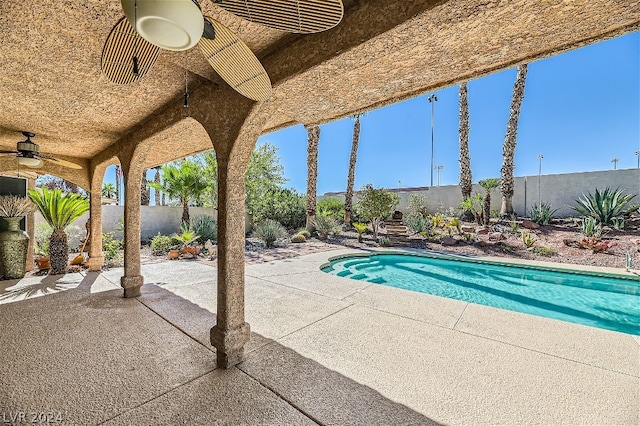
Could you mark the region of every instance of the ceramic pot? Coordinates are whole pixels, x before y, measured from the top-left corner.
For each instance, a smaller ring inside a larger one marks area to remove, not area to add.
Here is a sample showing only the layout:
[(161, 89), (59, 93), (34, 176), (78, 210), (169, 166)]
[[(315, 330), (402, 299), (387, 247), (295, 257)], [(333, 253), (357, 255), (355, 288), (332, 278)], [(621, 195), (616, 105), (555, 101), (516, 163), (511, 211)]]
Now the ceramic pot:
[(200, 251), (199, 247), (195, 246), (186, 246), (181, 249), (181, 253), (184, 254), (188, 253), (189, 254), (194, 255), (194, 256), (199, 254), (201, 252)]
[(19, 225), (22, 217), (5, 217), (4, 219), (8, 224), (8, 230), (0, 233), (0, 263), (2, 263), (5, 278), (14, 279), (24, 278), (25, 272), (29, 238), (28, 234), (20, 229)]
[(40, 270), (44, 270), (52, 268), (51, 267), (50, 260), (49, 256), (39, 258), (35, 259), (35, 262), (37, 266)]
[(180, 251), (178, 250), (169, 250), (168, 254), (167, 255), (168, 259), (174, 260), (172, 259), (178, 259), (180, 255)]

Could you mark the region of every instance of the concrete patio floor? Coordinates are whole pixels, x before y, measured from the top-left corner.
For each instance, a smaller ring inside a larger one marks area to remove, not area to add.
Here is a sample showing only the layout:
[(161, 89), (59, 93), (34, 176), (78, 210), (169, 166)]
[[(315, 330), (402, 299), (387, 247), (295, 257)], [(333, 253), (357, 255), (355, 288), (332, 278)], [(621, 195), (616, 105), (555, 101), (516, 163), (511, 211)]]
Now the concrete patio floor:
[(118, 285), (122, 270), (0, 282), (0, 411), (5, 421), (20, 413), (62, 412), (65, 424), (142, 425), (146, 424), (379, 425), (458, 424), (640, 424), (640, 337), (548, 319), (323, 274), (318, 267), (330, 257), (354, 250), (338, 250), (246, 266), (246, 316), (252, 331), (245, 362), (227, 371), (216, 369), (214, 349), (209, 343), (209, 329), (215, 322), (216, 295), (215, 268), (195, 262), (166, 262), (142, 266), (146, 284), (139, 299), (123, 299)]

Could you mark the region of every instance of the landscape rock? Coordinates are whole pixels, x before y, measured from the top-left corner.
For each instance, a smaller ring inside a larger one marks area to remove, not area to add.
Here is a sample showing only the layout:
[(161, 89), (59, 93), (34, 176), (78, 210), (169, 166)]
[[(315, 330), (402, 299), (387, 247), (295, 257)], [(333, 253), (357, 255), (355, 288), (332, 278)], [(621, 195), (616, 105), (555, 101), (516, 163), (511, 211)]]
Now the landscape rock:
[(444, 237), (443, 239), (442, 237), (441, 244), (444, 246), (453, 246), (457, 244), (459, 240), (456, 239), (451, 237)]
[(535, 229), (539, 229), (540, 227), (540, 225), (530, 220), (526, 220), (526, 219), (522, 221), (522, 226), (525, 228), (533, 230)]
[(478, 227), (475, 232), (479, 235), (485, 235), (489, 233), (489, 228), (487, 227)]
[(474, 246), (482, 248), (486, 247), (492, 244), (488, 242), (483, 240), (479, 240), (481, 241), (475, 241), (473, 244)]
[(499, 241), (503, 239), (503, 234), (500, 232), (494, 232), (490, 234), (489, 235), (489, 240), (492, 241)]
[(471, 226), (462, 226), (461, 229), (462, 232), (469, 233), (474, 233), (475, 231), (475, 227)]

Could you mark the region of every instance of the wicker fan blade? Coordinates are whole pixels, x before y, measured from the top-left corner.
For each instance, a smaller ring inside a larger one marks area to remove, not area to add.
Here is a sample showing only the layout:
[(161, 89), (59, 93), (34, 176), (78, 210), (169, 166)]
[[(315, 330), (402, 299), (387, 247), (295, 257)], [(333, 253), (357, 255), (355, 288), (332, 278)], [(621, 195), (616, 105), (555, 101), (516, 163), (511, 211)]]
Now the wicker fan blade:
[(7, 156), (14, 155), (14, 156), (18, 154), (18, 152), (14, 151), (7, 151), (4, 150), (0, 151), (0, 156)]
[[(103, 50), (101, 62), (101, 67), (104, 74), (113, 82), (119, 84), (130, 84), (144, 77), (151, 68), (157, 59), (160, 51), (160, 48), (148, 42), (138, 35), (129, 23), (126, 18), (122, 18), (115, 26), (107, 38)], [(138, 76), (134, 75), (134, 56), (138, 58)]]
[(213, 19), (206, 17), (215, 30), (215, 39), (201, 38), (198, 44), (208, 62), (219, 75), (235, 90), (244, 96), (257, 101), (267, 100), (272, 94), (271, 82), (261, 63), (247, 46), (228, 28)]
[(82, 169), (82, 166), (79, 165), (68, 161), (44, 155), (40, 155), (40, 156), (43, 160), (48, 161), (61, 166), (73, 169)]
[(344, 13), (344, 7), (341, 0), (226, 0), (216, 3), (216, 5), (234, 14), (252, 22), (258, 23), (274, 29), (290, 32), (306, 34), (324, 31), (334, 27), (341, 21)]

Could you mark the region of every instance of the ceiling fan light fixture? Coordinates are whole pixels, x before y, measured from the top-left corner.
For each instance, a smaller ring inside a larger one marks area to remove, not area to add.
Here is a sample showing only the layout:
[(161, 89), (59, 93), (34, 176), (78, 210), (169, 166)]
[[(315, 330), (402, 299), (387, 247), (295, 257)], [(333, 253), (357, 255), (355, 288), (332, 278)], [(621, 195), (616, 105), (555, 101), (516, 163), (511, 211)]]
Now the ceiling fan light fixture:
[(178, 51), (188, 50), (196, 45), (202, 36), (204, 28), (204, 18), (198, 5), (191, 0), (121, 0), (122, 7), (126, 17), (129, 22), (145, 40), (159, 47), (167, 50)]
[(42, 164), (42, 160), (38, 158), (32, 157), (17, 156), (17, 161), (21, 166), (30, 167), (40, 167)]

